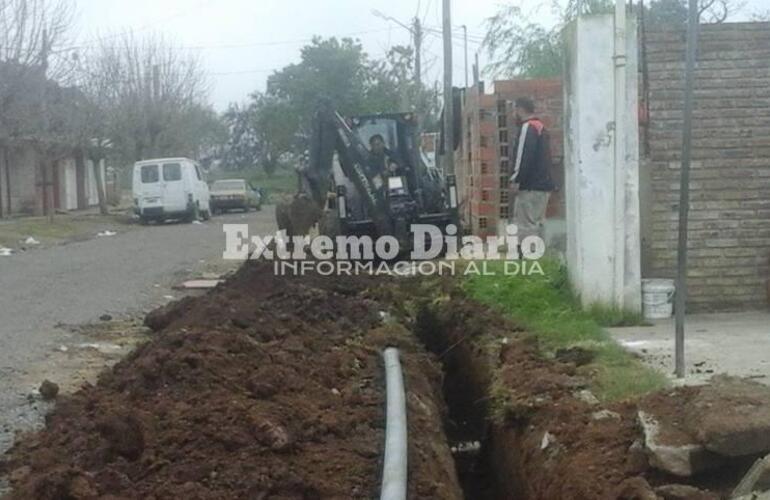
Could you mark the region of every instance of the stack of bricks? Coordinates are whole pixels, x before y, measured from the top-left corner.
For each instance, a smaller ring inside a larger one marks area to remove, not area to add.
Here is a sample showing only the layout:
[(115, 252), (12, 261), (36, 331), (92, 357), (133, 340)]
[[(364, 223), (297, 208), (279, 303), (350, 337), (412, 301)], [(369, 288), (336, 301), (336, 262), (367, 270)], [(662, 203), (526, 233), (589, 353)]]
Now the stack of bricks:
[[(696, 75), (690, 194), (688, 289), (688, 311), (760, 309), (768, 306), (767, 283), (770, 268), (770, 23), (732, 23), (701, 26)], [(685, 33), (681, 31), (654, 31), (645, 35), (649, 85), (649, 122), (641, 137), (643, 202), (642, 207), (643, 273), (644, 277), (675, 277), (679, 190), (683, 122)], [(644, 195), (645, 183), (649, 195)]]
[[(549, 131), (554, 168), (552, 174), (557, 186), (562, 186), (563, 178), (562, 86), (559, 79), (494, 81), (492, 92), (486, 94), (482, 84), (466, 89), (462, 114), (462, 138), (456, 158), (456, 170), (465, 226), (471, 233), (481, 236), (498, 234), (498, 223), (507, 220), (512, 201), (509, 197), (508, 181), (513, 171), (518, 130), (513, 114), (513, 101), (519, 97), (531, 97), (535, 102), (537, 116), (542, 119)], [(557, 191), (552, 197), (548, 210), (548, 217), (564, 218), (564, 203), (562, 191)]]

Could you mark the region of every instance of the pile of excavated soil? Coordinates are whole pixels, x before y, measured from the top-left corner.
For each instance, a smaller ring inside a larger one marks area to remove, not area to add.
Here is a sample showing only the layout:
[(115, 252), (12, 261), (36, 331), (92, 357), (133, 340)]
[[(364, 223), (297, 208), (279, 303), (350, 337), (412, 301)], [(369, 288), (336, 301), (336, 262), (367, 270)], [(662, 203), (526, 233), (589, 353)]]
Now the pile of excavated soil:
[(47, 417), (45, 428), (18, 441), (0, 471), (9, 474), (12, 484), (11, 499), (161, 499), (179, 497), (191, 499), (268, 499), (372, 498), (378, 495), (384, 437), (384, 377), (380, 350), (393, 343), (401, 348), (408, 396), (410, 498), (461, 498), (453, 462), (442, 428), (441, 371), (403, 327), (383, 321), (382, 306), (367, 296), (372, 280), (334, 277), (274, 277), (271, 265), (250, 263), (226, 283), (202, 297), (186, 299), (150, 315), (147, 320), (157, 335), (99, 378), (97, 385), (86, 385), (70, 397), (61, 397), (56, 409)]

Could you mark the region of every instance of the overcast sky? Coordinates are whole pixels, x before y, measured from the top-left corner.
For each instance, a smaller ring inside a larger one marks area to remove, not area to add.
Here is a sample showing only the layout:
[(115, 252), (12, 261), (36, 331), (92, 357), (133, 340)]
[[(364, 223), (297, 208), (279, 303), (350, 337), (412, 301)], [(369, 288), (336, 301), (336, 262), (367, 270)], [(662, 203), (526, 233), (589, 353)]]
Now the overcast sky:
[[(86, 43), (94, 37), (132, 29), (137, 35), (156, 32), (165, 34), (187, 49), (199, 52), (213, 80), (211, 99), (217, 109), (222, 110), (231, 102), (245, 100), (251, 91), (264, 89), (266, 78), (272, 71), (299, 60), (299, 50), (313, 35), (330, 36), (349, 36), (360, 39), (366, 51), (373, 57), (382, 57), (390, 45), (410, 43), (409, 33), (398, 25), (375, 16), (371, 11), (375, 10), (406, 23), (417, 14), (428, 28), (438, 29), (441, 25), (441, 0), (77, 0), (78, 40)], [(457, 26), (464, 24), (468, 26), (470, 60), (479, 47), (478, 40), (483, 37), (485, 20), (496, 12), (503, 0), (453, 0), (453, 24)], [(425, 82), (438, 78), (442, 66), (440, 37), (428, 33), (424, 46), (426, 71)], [(554, 22), (549, 7), (551, 0), (519, 0), (533, 18), (547, 25)], [(454, 56), (455, 82), (464, 82), (462, 33), (458, 28)], [(748, 0), (747, 12), (760, 10), (767, 0)]]

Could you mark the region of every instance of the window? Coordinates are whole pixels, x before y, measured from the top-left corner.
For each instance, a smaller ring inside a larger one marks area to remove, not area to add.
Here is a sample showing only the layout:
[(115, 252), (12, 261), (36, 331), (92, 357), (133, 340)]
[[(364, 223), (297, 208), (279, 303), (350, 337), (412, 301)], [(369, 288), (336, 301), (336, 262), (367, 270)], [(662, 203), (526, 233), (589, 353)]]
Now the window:
[(479, 217), (479, 221), (478, 219), (479, 225), (479, 229), (487, 229), (488, 226), (488, 222), (487, 217)]
[(481, 165), (481, 174), (488, 174), (488, 165), (486, 162), (482, 162)]
[(506, 130), (500, 130), (499, 133), (499, 141), (502, 145), (509, 142), (508, 137), (508, 131)]
[(182, 176), (181, 168), (181, 164), (177, 163), (168, 163), (163, 165), (163, 181), (177, 181), (181, 180)]
[(497, 102), (497, 107), (498, 113), (505, 113), (507, 108), (507, 101), (503, 99), (499, 99)]
[(488, 147), (488, 140), (487, 136), (481, 136), (480, 139), (480, 147)]
[(508, 123), (507, 121), (507, 117), (505, 114), (501, 114), (499, 115), (498, 116), (498, 127), (501, 128), (507, 128)]
[(500, 194), (500, 203), (503, 204), (507, 204), (509, 201), (509, 191), (506, 189), (501, 189)]
[(489, 201), (490, 198), (488, 190), (482, 190), (481, 195), (481, 200), (484, 201)]
[(501, 219), (505, 219), (509, 218), (509, 206), (507, 205), (501, 205), (500, 207), (499, 216)]
[(479, 112), (479, 118), (482, 122), (483, 121), (487, 119), (489, 114), (488, 111), (484, 109), (480, 109)]
[(509, 181), (509, 177), (506, 175), (502, 176), (500, 176), (500, 189), (507, 190), (508, 188)]
[(158, 182), (159, 178), (158, 169), (158, 165), (145, 165), (141, 167), (141, 183), (153, 183)]
[(500, 163), (500, 174), (509, 173), (509, 160), (501, 160)]
[(507, 145), (502, 145), (500, 148), (500, 157), (503, 158), (508, 158), (509, 156), (509, 146)]

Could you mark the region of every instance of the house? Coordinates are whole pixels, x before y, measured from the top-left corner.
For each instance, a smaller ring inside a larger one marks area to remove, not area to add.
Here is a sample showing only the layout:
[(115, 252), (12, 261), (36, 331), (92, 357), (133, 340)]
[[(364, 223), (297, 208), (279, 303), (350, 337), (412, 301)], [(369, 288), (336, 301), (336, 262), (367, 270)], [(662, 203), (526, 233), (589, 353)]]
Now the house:
[[(21, 214), (39, 215), (47, 212), (50, 203), (53, 209), (64, 210), (82, 209), (98, 204), (98, 198), (93, 163), (85, 159), (80, 161), (76, 158), (78, 149), (72, 138), (73, 124), (77, 119), (77, 100), (81, 94), (75, 89), (61, 87), (45, 78), (42, 68), (9, 62), (0, 62), (0, 189), (0, 217)], [(44, 108), (41, 103), (43, 95), (47, 96), (48, 107)], [(104, 162), (100, 166), (104, 180)]]
[[(78, 161), (73, 154), (69, 154), (58, 160), (44, 172), (41, 157), (32, 141), (23, 141), (10, 146), (0, 147), (0, 215), (5, 217), (16, 214), (41, 215), (47, 212), (47, 199), (52, 198), (54, 210), (70, 210), (83, 209), (98, 205), (98, 196), (95, 172), (91, 160)], [(106, 176), (104, 160), (100, 164), (102, 181), (104, 186)], [(46, 192), (46, 185), (51, 187), (52, 192), (49, 198)]]

